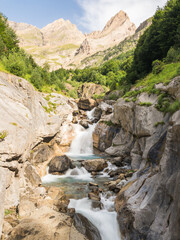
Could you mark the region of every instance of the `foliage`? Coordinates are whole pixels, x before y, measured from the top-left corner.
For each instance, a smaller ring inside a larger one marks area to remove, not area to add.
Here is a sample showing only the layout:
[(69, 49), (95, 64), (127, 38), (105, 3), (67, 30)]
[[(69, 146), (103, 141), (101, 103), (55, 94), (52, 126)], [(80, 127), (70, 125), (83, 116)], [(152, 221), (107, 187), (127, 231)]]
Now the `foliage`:
[(4, 132), (0, 132), (0, 140), (4, 140), (7, 136), (8, 132), (7, 134), (7, 131), (2, 131)]
[(139, 78), (143, 77), (152, 70), (152, 62), (156, 60), (161, 60), (165, 58), (170, 48), (174, 46), (179, 46), (180, 28), (180, 0), (170, 0), (163, 9), (158, 8), (155, 14), (153, 19), (152, 24), (144, 33), (140, 38), (134, 53), (133, 65), (128, 74), (128, 77), (132, 83)]

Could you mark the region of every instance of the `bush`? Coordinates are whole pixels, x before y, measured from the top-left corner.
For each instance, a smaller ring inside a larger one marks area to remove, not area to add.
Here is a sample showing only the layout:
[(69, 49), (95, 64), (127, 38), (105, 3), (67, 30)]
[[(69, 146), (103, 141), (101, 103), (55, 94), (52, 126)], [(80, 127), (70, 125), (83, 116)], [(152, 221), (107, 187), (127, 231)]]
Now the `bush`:
[(164, 67), (164, 63), (163, 62), (159, 60), (155, 60), (154, 62), (153, 60), (152, 66), (152, 70), (153, 74), (158, 74), (162, 71)]

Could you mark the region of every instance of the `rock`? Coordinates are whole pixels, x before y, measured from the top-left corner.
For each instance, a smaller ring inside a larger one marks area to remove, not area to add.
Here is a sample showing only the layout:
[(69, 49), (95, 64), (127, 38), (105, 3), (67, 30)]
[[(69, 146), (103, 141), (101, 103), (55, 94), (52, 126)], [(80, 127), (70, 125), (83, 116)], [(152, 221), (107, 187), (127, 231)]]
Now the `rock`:
[(97, 184), (93, 182), (89, 182), (89, 186), (91, 187), (95, 187), (98, 188), (99, 187), (98, 184)]
[(89, 125), (87, 120), (82, 120), (78, 123), (86, 129), (89, 128)]
[(49, 173), (55, 173), (53, 172), (63, 173), (69, 169), (69, 168), (73, 168), (73, 165), (71, 159), (69, 158), (65, 155), (61, 156), (57, 156), (52, 159), (49, 163)]
[(102, 112), (101, 108), (97, 107), (96, 107), (94, 111), (94, 121), (97, 122), (100, 120)]
[(78, 105), (79, 109), (86, 110), (92, 110), (95, 106), (96, 108), (96, 104), (97, 105), (95, 100), (91, 99), (84, 98), (80, 98), (78, 102)]
[(101, 171), (108, 166), (106, 161), (103, 159), (92, 159), (90, 160), (86, 160), (82, 162), (82, 164), (87, 171), (92, 172), (97, 172)]
[(11, 231), (9, 235), (8, 240), (19, 239), (39, 240), (43, 239), (54, 240), (65, 240), (69, 239), (70, 233), (71, 235), (71, 239), (76, 239), (77, 235), (79, 240), (83, 240), (87, 239), (84, 236), (73, 229), (73, 236), (71, 232), (71, 231), (73, 227), (72, 223), (72, 219), (68, 216), (64, 214), (56, 212), (50, 208), (46, 207), (42, 207), (34, 212), (31, 217), (21, 220), (19, 224)]
[(78, 213), (77, 212), (74, 216), (73, 221), (74, 219), (74, 224), (77, 230), (87, 237), (90, 240), (100, 240), (102, 239), (98, 230), (87, 218), (82, 215)]
[(103, 204), (100, 202), (102, 201), (92, 200), (92, 206), (91, 204), (92, 208), (96, 208), (103, 209)]
[(176, 111), (170, 120), (171, 124), (168, 128), (167, 134), (160, 137), (159, 141), (154, 142), (154, 147), (150, 149), (148, 154), (150, 156), (150, 165), (148, 162), (134, 175), (133, 176), (133, 180), (127, 184), (124, 188), (122, 188), (116, 199), (116, 209), (118, 213), (118, 219), (122, 236), (127, 240), (144, 238), (145, 239), (168, 239), (179, 240), (180, 228), (178, 220), (179, 218), (179, 205), (178, 205), (180, 197), (179, 191), (180, 177), (179, 173), (180, 167), (179, 157), (180, 153), (180, 111)]
[(33, 186), (39, 186), (41, 183), (41, 179), (36, 170), (32, 165), (28, 164), (25, 169), (25, 175), (31, 183)]
[(1, 181), (0, 188), (0, 207), (1, 205), (0, 210), (0, 235), (1, 237), (3, 223), (4, 215), (4, 209), (5, 201), (6, 185), (7, 187), (6, 176), (7, 170), (2, 168), (0, 168), (0, 183)]
[(46, 161), (51, 158), (54, 153), (53, 149), (52, 148), (52, 147), (47, 144), (43, 144), (40, 146), (38, 146), (38, 149), (33, 151), (32, 152), (32, 160), (35, 164), (42, 163)]
[(180, 76), (178, 76), (173, 79), (172, 80), (169, 84), (165, 86), (165, 85), (162, 84), (164, 83), (160, 83), (156, 85), (155, 84), (155, 88), (160, 90), (163, 91), (167, 92), (168, 94), (174, 97), (178, 100), (180, 101)]
[(112, 145), (112, 141), (114, 137), (117, 133), (119, 130), (116, 126), (112, 125), (110, 125), (109, 127), (108, 122), (99, 122), (96, 126), (94, 131), (93, 134), (93, 146), (98, 149), (98, 150), (103, 151)]
[(78, 116), (73, 116), (72, 124), (73, 122), (73, 124), (77, 124), (78, 122)]
[(123, 165), (123, 157), (117, 157), (110, 159), (110, 162), (115, 165), (119, 167), (122, 167)]

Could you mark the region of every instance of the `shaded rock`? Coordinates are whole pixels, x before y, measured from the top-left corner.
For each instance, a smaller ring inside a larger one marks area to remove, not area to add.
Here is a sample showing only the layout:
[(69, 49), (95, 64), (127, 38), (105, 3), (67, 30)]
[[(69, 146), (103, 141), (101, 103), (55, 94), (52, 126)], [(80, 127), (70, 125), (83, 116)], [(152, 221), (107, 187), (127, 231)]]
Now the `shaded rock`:
[(35, 168), (30, 164), (28, 164), (25, 169), (25, 175), (29, 180), (33, 186), (39, 186), (41, 183), (41, 179)]
[(54, 152), (51, 146), (50, 146), (46, 144), (41, 144), (43, 145), (39, 146), (37, 150), (33, 152), (32, 151), (33, 158), (34, 159), (32, 159), (34, 163), (42, 163), (46, 161), (51, 157)]
[(100, 201), (101, 199), (99, 195), (99, 193), (90, 192), (89, 194), (88, 192), (88, 195), (89, 199), (97, 201)]
[(92, 208), (96, 208), (103, 209), (103, 203), (102, 205), (101, 201), (92, 200), (92, 206), (91, 204)]
[(113, 125), (108, 125), (109, 122), (99, 122), (96, 126), (94, 131), (93, 134), (93, 146), (98, 149), (98, 150), (103, 151), (109, 147), (111, 146), (112, 142), (113, 139), (119, 130), (119, 128)]
[(101, 171), (108, 166), (107, 162), (103, 159), (92, 159), (90, 160), (86, 160), (83, 162), (82, 163), (82, 164), (85, 168), (87, 171), (92, 172), (96, 172)]
[(4, 212), (5, 198), (6, 188), (7, 184), (6, 179), (7, 170), (2, 168), (0, 168), (0, 183), (1, 181), (0, 188), (0, 207), (1, 205), (0, 210), (0, 237), (1, 235), (2, 229), (4, 216)]
[(86, 110), (92, 110), (95, 106), (96, 108), (97, 104), (95, 100), (91, 99), (84, 98), (80, 98), (78, 102), (78, 105), (79, 109)]
[(71, 159), (69, 158), (65, 155), (61, 156), (57, 156), (52, 159), (49, 164), (49, 173), (57, 172), (59, 173), (63, 173), (69, 169), (69, 168), (73, 168), (73, 165)]
[(180, 111), (177, 111), (170, 120), (172, 124), (168, 128), (167, 135), (161, 135), (160, 140), (154, 143), (154, 147), (150, 149), (149, 153), (150, 163), (146, 163), (133, 177), (133, 181), (128, 183), (124, 188), (122, 188), (116, 199), (116, 209), (118, 213), (118, 219), (121, 232), (124, 238), (128, 240), (136, 240), (145, 239), (162, 240), (167, 239), (178, 240), (180, 234), (179, 211), (179, 207), (180, 191), (179, 193), (180, 176), (179, 172), (180, 168), (180, 163), (179, 159), (180, 151)]
[(86, 129), (89, 128), (89, 125), (87, 120), (82, 120), (78, 123)]
[(100, 240), (102, 239), (98, 230), (87, 218), (82, 215), (78, 213), (77, 212), (74, 216), (73, 221), (74, 219), (74, 224), (77, 230), (87, 237), (90, 240)]

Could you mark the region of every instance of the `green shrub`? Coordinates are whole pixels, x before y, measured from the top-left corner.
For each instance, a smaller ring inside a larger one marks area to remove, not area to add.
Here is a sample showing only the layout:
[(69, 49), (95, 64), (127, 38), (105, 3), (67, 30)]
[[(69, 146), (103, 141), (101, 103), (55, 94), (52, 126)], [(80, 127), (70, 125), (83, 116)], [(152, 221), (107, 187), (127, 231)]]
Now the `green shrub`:
[(7, 136), (8, 135), (7, 131), (2, 131), (4, 132), (0, 132), (0, 140), (4, 140)]
[(155, 60), (154, 62), (153, 60), (152, 66), (152, 70), (153, 74), (159, 74), (161, 71), (162, 73), (162, 71), (164, 67), (164, 63), (159, 60)]
[(167, 108), (167, 112), (169, 112), (173, 113), (179, 110), (180, 110), (180, 102), (177, 100), (175, 101), (169, 105), (168, 110)]
[(146, 106), (147, 107), (152, 106), (152, 103), (150, 102), (140, 102), (139, 105), (142, 106)]

